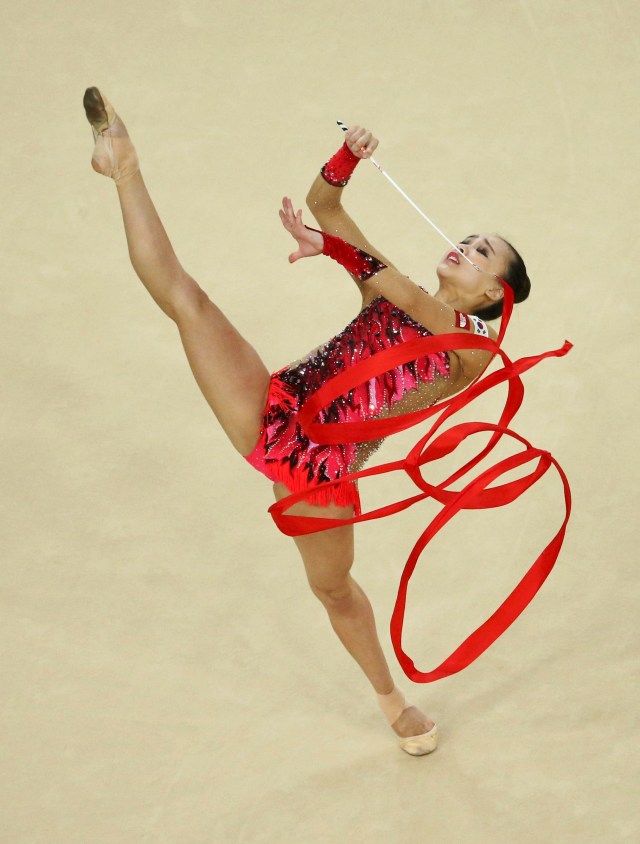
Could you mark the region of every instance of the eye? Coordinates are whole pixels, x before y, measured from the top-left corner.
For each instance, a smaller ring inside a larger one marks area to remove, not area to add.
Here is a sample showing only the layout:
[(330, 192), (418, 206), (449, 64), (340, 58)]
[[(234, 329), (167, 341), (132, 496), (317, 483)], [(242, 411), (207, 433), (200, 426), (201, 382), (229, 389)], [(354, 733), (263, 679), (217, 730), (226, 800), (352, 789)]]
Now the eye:
[(486, 247), (480, 247), (476, 250), (485, 256), (486, 257), (488, 257), (488, 251)]

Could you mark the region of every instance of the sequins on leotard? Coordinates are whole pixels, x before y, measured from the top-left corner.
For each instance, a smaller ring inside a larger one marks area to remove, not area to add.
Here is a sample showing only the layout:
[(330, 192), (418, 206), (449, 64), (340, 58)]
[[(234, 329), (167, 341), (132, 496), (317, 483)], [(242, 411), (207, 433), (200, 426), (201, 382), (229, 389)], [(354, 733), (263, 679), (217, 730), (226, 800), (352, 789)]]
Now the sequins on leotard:
[[(364, 462), (382, 441), (330, 445), (314, 443), (306, 436), (297, 420), (297, 414), (307, 398), (321, 387), (327, 380), (379, 352), (418, 338), (431, 336), (431, 332), (382, 296), (372, 302), (340, 333), (305, 358), (280, 370), (272, 375), (260, 438), (255, 450), (245, 459), (273, 481), (282, 481), (293, 493), (313, 486), (315, 492), (307, 500), (313, 504), (325, 505), (332, 501), (340, 505), (354, 504), (359, 512), (357, 485), (348, 482), (323, 489), (323, 484), (361, 468)], [(428, 355), (396, 367), (362, 384), (332, 402), (317, 416), (320, 422), (344, 422), (361, 421), (429, 406), (441, 397), (451, 371), (446, 351)]]

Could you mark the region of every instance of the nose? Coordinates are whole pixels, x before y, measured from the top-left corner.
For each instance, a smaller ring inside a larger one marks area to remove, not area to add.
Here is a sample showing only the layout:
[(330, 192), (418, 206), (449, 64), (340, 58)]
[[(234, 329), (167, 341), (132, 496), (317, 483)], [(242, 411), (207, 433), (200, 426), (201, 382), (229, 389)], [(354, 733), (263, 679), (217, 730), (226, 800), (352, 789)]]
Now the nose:
[(459, 251), (463, 254), (465, 254), (464, 251), (464, 245), (462, 244), (458, 244), (457, 247)]

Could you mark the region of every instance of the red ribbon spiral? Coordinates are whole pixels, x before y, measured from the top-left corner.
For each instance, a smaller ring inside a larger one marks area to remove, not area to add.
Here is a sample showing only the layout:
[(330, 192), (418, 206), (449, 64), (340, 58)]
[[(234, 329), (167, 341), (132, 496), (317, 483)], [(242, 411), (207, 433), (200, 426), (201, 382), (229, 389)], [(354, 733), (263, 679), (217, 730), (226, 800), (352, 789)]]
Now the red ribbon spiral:
[[(389, 462), (344, 476), (327, 484), (333, 485), (360, 478), (402, 470), (413, 480), (420, 493), (348, 519), (321, 518), (287, 514), (283, 512), (295, 503), (306, 498), (313, 490), (294, 493), (274, 504), (268, 509), (278, 528), (287, 535), (297, 536), (388, 516), (427, 498), (433, 498), (444, 506), (419, 537), (403, 569), (390, 625), (392, 643), (399, 662), (406, 675), (415, 682), (428, 683), (461, 671), (481, 655), (515, 620), (530, 602), (547, 578), (557, 559), (564, 537), (571, 510), (571, 495), (568, 480), (562, 468), (549, 452), (536, 448), (508, 427), (523, 401), (524, 389), (520, 375), (547, 357), (562, 357), (573, 347), (567, 340), (560, 348), (512, 362), (500, 347), (513, 310), (513, 291), (504, 283), (504, 312), (498, 341), (477, 335), (452, 333), (420, 338), (380, 352), (331, 379), (307, 399), (299, 415), (299, 422), (305, 433), (316, 443), (329, 444), (374, 440), (408, 428), (435, 414), (440, 414), (427, 434), (420, 439), (403, 460)], [(419, 671), (402, 647), (402, 636), (408, 585), (421, 554), (433, 537), (462, 509), (479, 509), (499, 507), (514, 501), (540, 479), (552, 465), (557, 470), (564, 488), (565, 516), (559, 530), (498, 609), (436, 668), (426, 672)], [(503, 367), (479, 379), (461, 393), (429, 408), (389, 418), (347, 423), (321, 423), (314, 421), (322, 409), (357, 385), (394, 367), (432, 353), (461, 349), (480, 349), (501, 356)], [(472, 422), (455, 425), (435, 436), (446, 420), (488, 390), (504, 382), (508, 384), (506, 401), (497, 424)], [(470, 436), (481, 432), (493, 432), (489, 442), (480, 452), (444, 481), (434, 486), (424, 479), (421, 467), (449, 454)], [(451, 490), (450, 486), (472, 469), (491, 452), (505, 434), (522, 444), (523, 450), (501, 460), (472, 479), (460, 490)], [(494, 482), (504, 474), (527, 463), (533, 464), (529, 475), (495, 486)]]

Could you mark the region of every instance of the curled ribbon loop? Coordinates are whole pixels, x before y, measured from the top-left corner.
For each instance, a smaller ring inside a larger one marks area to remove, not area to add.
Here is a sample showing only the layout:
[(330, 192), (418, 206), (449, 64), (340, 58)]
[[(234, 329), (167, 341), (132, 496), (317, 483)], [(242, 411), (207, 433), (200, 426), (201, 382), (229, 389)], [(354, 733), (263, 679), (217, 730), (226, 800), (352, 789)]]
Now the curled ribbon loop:
[[(515, 620), (530, 602), (547, 578), (559, 555), (571, 510), (571, 492), (566, 474), (550, 453), (535, 447), (508, 427), (523, 402), (524, 388), (520, 376), (545, 358), (564, 356), (573, 346), (567, 341), (558, 349), (512, 361), (500, 347), (513, 310), (513, 291), (503, 283), (505, 297), (503, 318), (497, 341), (477, 335), (453, 333), (420, 338), (380, 352), (331, 379), (307, 399), (299, 415), (299, 422), (307, 436), (317, 443), (361, 442), (378, 439), (408, 428), (439, 413), (432, 426), (401, 461), (393, 461), (349, 474), (329, 482), (327, 486), (389, 472), (404, 471), (419, 490), (417, 494), (347, 519), (309, 517), (285, 513), (293, 504), (308, 497), (312, 490), (297, 492), (273, 504), (268, 510), (279, 529), (289, 536), (303, 535), (350, 524), (382, 518), (406, 509), (429, 497), (444, 505), (416, 542), (403, 569), (390, 625), (392, 644), (403, 671), (414, 682), (431, 682), (461, 671), (481, 655)], [(565, 514), (559, 529), (516, 586), (494, 613), (472, 633), (435, 669), (425, 672), (419, 670), (401, 646), (408, 586), (420, 556), (430, 541), (460, 510), (494, 508), (511, 503), (536, 483), (553, 466), (558, 473), (564, 488)], [(433, 352), (481, 348), (501, 357), (503, 367), (480, 378), (460, 394), (427, 408), (399, 416), (352, 423), (320, 423), (315, 421), (319, 412), (336, 398), (359, 384), (392, 368)], [(507, 396), (497, 424), (473, 422), (459, 424), (437, 433), (448, 419), (479, 396), (501, 383), (507, 383)], [(488, 445), (440, 484), (431, 484), (422, 475), (422, 467), (450, 454), (468, 437), (485, 432), (492, 433)], [(460, 490), (451, 490), (451, 485), (469, 472), (494, 449), (504, 435), (521, 443), (521, 451), (499, 461), (472, 479)], [(533, 464), (530, 473), (510, 482), (493, 485), (502, 475), (529, 463)]]

